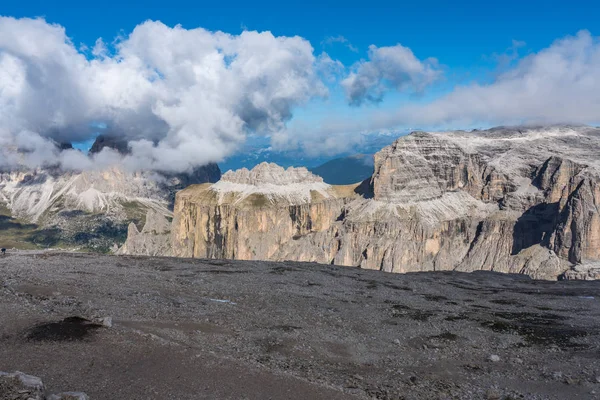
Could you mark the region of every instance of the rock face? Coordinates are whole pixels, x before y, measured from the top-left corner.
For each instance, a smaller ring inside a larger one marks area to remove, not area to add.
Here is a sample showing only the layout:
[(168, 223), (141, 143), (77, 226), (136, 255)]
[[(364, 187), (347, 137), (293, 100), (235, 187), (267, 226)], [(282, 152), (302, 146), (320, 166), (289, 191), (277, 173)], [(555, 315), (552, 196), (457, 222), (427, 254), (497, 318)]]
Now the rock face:
[(131, 254), (152, 256), (163, 255), (171, 255), (170, 230), (170, 222), (164, 214), (153, 210), (148, 210), (146, 217), (144, 226), (141, 233), (134, 222), (130, 223), (128, 227), (127, 239), (123, 246), (117, 250), (117, 254)]
[(191, 186), (177, 194), (171, 233), (171, 249), (163, 254), (189, 257), (313, 261), (395, 272), (438, 270), (486, 270), (527, 274), (535, 278), (554, 279), (560, 276), (576, 278), (580, 275), (565, 272), (575, 265), (600, 260), (600, 130), (589, 127), (559, 127), (497, 128), (485, 131), (431, 133), (415, 132), (376, 153), (373, 178), (360, 185), (330, 186), (304, 169), (285, 170), (272, 164), (261, 164), (253, 169), (226, 173), (218, 184)]
[(125, 154), (129, 152), (128, 143), (126, 139), (122, 137), (109, 136), (105, 135), (99, 135), (94, 142), (91, 147), (89, 151), (90, 154), (94, 154), (100, 152), (106, 147), (113, 149), (122, 154)]
[[(294, 243), (305, 243), (300, 238), (315, 232), (327, 232), (339, 216), (342, 208), (349, 198), (358, 196), (354, 192), (354, 186), (330, 186), (304, 168), (290, 168), (286, 170), (274, 164), (262, 163), (250, 171), (244, 169), (224, 174), (222, 180), (213, 185), (192, 186), (178, 193), (176, 201), (177, 219), (172, 222), (172, 255), (187, 257), (254, 259), (287, 259), (294, 258), (326, 263), (335, 253), (334, 243), (324, 236), (322, 243), (307, 243), (307, 247), (295, 248)], [(290, 252), (299, 252), (293, 256)]]

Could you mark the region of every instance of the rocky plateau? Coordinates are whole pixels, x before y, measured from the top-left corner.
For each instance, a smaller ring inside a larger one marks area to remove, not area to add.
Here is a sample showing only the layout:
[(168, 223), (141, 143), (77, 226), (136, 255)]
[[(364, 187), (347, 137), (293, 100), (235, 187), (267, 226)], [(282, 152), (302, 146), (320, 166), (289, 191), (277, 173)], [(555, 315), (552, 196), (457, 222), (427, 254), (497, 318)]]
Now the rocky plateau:
[(57, 399), (50, 394), (63, 392), (62, 400), (88, 399), (166, 400), (230, 399), (415, 400), (592, 400), (600, 398), (600, 289), (595, 281), (540, 281), (521, 275), (478, 271), (471, 274), (453, 271), (398, 274), (320, 264), (289, 262), (184, 259), (171, 257), (115, 256), (96, 254), (22, 251), (0, 257), (0, 371), (24, 371), (28, 376), (24, 388), (21, 374), (0, 375), (0, 400)]

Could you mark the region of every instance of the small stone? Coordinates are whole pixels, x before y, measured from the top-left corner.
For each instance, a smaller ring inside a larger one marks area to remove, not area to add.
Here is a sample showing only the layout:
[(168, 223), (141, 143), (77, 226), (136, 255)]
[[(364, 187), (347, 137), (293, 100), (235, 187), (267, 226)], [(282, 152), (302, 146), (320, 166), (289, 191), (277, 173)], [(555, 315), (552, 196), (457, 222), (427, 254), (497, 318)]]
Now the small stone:
[(515, 358), (514, 361), (516, 364), (523, 364), (523, 360), (519, 358)]
[(62, 392), (64, 393), (54, 394), (47, 397), (47, 400), (89, 400), (89, 398), (86, 393), (80, 392)]
[(96, 317), (91, 321), (95, 323), (101, 325), (105, 327), (110, 328), (112, 327), (112, 317)]
[(577, 380), (571, 377), (566, 377), (564, 381), (564, 383), (568, 384), (569, 385), (574, 385), (580, 383)]
[(500, 357), (498, 355), (492, 354), (494, 355), (490, 355), (488, 359), (490, 360), (488, 361), (494, 362), (498, 362), (500, 361)]
[(499, 390), (495, 389), (491, 388), (493, 389), (489, 389), (486, 394), (486, 399), (489, 400), (499, 400), (501, 397), (502, 396)]
[(600, 376), (596, 376), (595, 381), (597, 382), (595, 383), (600, 383)]
[(552, 375), (553, 379), (558, 380), (560, 380), (563, 376), (562, 372), (558, 371), (556, 371), (552, 373)]
[(41, 379), (37, 377), (25, 374), (21, 372), (18, 371), (15, 373), (23, 385), (24, 386), (31, 389), (36, 390), (43, 390), (44, 386)]

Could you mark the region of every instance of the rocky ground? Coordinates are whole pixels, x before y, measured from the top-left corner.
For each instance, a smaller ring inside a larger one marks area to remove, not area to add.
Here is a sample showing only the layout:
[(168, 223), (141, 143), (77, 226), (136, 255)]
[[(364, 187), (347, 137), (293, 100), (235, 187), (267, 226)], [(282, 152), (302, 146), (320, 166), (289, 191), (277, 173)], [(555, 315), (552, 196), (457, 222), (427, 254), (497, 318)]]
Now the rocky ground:
[[(600, 399), (600, 283), (579, 281), (534, 281), (526, 277), (485, 272), (466, 273), (444, 272), (393, 274), (351, 268), (299, 263), (282, 263), (45, 253), (0, 256), (0, 372), (21, 371), (41, 378), (50, 394), (73, 390), (85, 392), (92, 399), (579, 399)], [(87, 320), (111, 316), (112, 324), (93, 323)]]

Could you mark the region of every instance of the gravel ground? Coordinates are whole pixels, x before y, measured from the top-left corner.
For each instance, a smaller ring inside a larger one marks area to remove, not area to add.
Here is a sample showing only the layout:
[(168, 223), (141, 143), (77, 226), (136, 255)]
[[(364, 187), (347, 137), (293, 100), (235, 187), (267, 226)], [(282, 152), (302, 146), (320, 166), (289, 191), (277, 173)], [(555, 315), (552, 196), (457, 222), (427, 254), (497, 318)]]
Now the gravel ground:
[[(281, 263), (48, 253), (18, 253), (0, 257), (0, 371), (21, 371), (42, 378), (49, 391), (83, 390), (93, 399), (578, 399), (600, 399), (600, 282), (566, 281), (561, 282), (533, 281), (526, 277), (485, 272), (470, 273), (430, 272), (405, 275), (305, 263)], [(72, 317), (94, 318), (112, 316), (113, 327), (100, 327)]]

